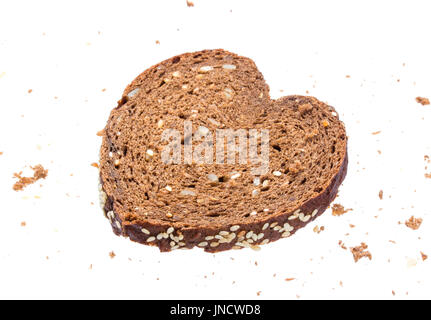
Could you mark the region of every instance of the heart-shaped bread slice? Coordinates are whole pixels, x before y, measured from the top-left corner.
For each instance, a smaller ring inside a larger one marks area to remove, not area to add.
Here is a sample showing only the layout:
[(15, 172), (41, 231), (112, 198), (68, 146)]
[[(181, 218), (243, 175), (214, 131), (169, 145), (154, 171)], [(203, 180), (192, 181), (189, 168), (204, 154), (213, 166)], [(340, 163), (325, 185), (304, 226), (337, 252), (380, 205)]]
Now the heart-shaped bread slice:
[(262, 244), (288, 237), (324, 212), (334, 199), (347, 171), (347, 138), (344, 126), (334, 109), (312, 97), (292, 96), (271, 100), (268, 86), (252, 60), (223, 50), (206, 50), (173, 57), (146, 70), (127, 87), (117, 107), (112, 111), (104, 132), (100, 163), (101, 197), (102, 206), (116, 234), (126, 236), (139, 243), (156, 246), (162, 251), (185, 248), (200, 247), (210, 252), (249, 247), (256, 249)]

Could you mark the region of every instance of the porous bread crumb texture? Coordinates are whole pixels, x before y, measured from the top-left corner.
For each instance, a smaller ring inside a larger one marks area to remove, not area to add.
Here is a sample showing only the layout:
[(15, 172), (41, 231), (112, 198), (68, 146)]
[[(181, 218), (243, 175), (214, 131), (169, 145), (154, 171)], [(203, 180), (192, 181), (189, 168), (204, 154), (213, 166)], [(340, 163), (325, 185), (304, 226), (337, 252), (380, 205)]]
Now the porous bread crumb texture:
[(416, 218), (413, 216), (411, 216), (410, 219), (405, 222), (405, 225), (413, 230), (418, 230), (420, 227), (423, 221), (423, 219), (421, 218)]
[(425, 106), (426, 105), (430, 105), (430, 100), (428, 98), (422, 97), (416, 97), (416, 102), (421, 104)]
[(45, 179), (46, 178), (48, 174), (48, 170), (44, 169), (42, 165), (39, 164), (30, 168), (34, 171), (33, 176), (34, 177), (22, 177), (22, 172), (16, 173), (14, 173), (14, 178), (17, 178), (18, 180), (13, 186), (13, 190), (16, 191), (21, 191), (26, 187), (31, 184), (32, 184), (41, 179)]
[[(146, 70), (127, 87), (116, 108), (112, 111), (104, 131), (100, 162), (101, 180), (101, 203), (115, 233), (144, 244), (157, 246), (163, 251), (197, 246), (211, 252), (248, 247), (258, 250), (260, 245), (289, 236), (324, 212), (334, 198), (347, 170), (347, 139), (344, 126), (334, 109), (312, 97), (292, 96), (271, 100), (268, 86), (252, 60), (223, 50), (206, 50), (173, 57)], [(164, 164), (161, 160), (161, 153), (167, 142), (161, 142), (162, 132), (167, 128), (184, 132), (184, 120), (193, 122), (193, 133), (204, 127), (214, 134), (216, 129), (270, 129), (270, 163), (268, 173), (257, 178), (251, 174), (252, 164)]]

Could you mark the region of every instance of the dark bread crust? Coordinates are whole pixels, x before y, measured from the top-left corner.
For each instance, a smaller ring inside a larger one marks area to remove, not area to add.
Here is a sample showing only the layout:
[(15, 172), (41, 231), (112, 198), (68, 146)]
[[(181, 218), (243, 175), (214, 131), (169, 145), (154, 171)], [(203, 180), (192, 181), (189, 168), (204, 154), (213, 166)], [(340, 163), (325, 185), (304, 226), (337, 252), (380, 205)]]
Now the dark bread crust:
[[(334, 126), (334, 131), (329, 134), (332, 139), (338, 139), (334, 163), (331, 164), (331, 169), (326, 170), (326, 175), (320, 176), (319, 188), (314, 193), (305, 193), (306, 197), (297, 199), (298, 206), (289, 205), (283, 206), (284, 202), (289, 202), (288, 198), (278, 198), (275, 202), (281, 207), (275, 213), (253, 219), (236, 219), (227, 217), (212, 223), (207, 222), (194, 225), (189, 223), (175, 222), (154, 218), (142, 219), (138, 216), (129, 214), (127, 209), (119, 204), (129, 195), (122, 185), (118, 188), (112, 185), (112, 180), (121, 179), (120, 172), (115, 169), (110, 159), (106, 160), (107, 152), (114, 146), (114, 151), (119, 143), (111, 139), (113, 129), (109, 127), (110, 122), (114, 122), (116, 110), (122, 108), (130, 106), (128, 93), (139, 87), (148, 88), (152, 82), (148, 80), (160, 66), (166, 67), (177, 66), (180, 57), (184, 60), (201, 55), (208, 56), (226, 54), (233, 55), (237, 59), (244, 59), (237, 63), (243, 63), (248, 70), (255, 68), (254, 64), (251, 60), (220, 50), (206, 51), (190, 53), (169, 59), (148, 69), (127, 87), (117, 107), (113, 112), (105, 132), (101, 155), (101, 200), (106, 217), (110, 220), (114, 233), (128, 237), (133, 241), (149, 245), (157, 246), (162, 251), (170, 251), (174, 249), (191, 248), (198, 246), (209, 252), (215, 252), (246, 247), (258, 249), (260, 245), (290, 236), (323, 213), (335, 198), (339, 187), (346, 176), (348, 163), (347, 152), (347, 141), (344, 126), (336, 114), (334, 109), (312, 97), (294, 96), (284, 97), (274, 101), (269, 99), (269, 89), (257, 69), (254, 74), (256, 81), (254, 86), (247, 92), (247, 96), (251, 96), (250, 105), (244, 112), (244, 123), (258, 117), (260, 112), (272, 114), (277, 119), (284, 114), (299, 114), (310, 110), (301, 110), (301, 106), (309, 106), (315, 112), (322, 113)], [(224, 110), (227, 116), (227, 122), (238, 115), (239, 108), (244, 101), (239, 99), (239, 103), (233, 104), (231, 109)], [(240, 84), (244, 85), (243, 79), (239, 79)], [(325, 140), (327, 144), (335, 140)], [(140, 99), (146, 99), (142, 94)], [(304, 118), (298, 117), (299, 121)], [(231, 208), (237, 210), (241, 208)]]
[[(298, 230), (304, 227), (326, 211), (328, 207), (337, 195), (339, 186), (341, 185), (347, 174), (348, 162), (347, 147), (344, 159), (339, 171), (324, 191), (314, 198), (309, 200), (299, 208), (292, 212), (284, 213), (258, 223), (241, 225), (237, 232), (245, 231), (247, 233), (251, 231), (256, 235), (263, 233), (263, 237), (249, 246), (243, 245), (257, 250), (259, 245), (275, 241), (282, 238), (282, 233), (267, 226), (266, 230), (262, 230), (265, 224), (271, 225), (276, 222), (278, 226), (283, 226), (287, 221), (293, 228), (289, 236), (294, 234)], [(130, 224), (121, 220), (118, 214), (113, 211), (113, 199), (108, 196), (103, 211), (110, 221), (113, 231), (116, 235), (128, 237), (133, 241), (143, 244), (157, 246), (163, 252), (167, 252), (172, 250), (171, 242), (170, 238), (146, 242), (150, 237), (166, 232), (166, 227), (148, 223), (143, 225), (137, 224)], [(206, 240), (206, 237), (215, 235), (227, 230), (204, 228), (187, 228), (180, 231), (184, 238), (180, 241), (186, 244), (180, 248), (190, 249), (198, 245), (203, 242), (210, 244), (204, 247), (206, 252), (214, 253), (240, 247), (235, 240), (229, 243), (222, 243), (215, 247), (211, 247), (210, 240)], [(296, 210), (310, 214), (316, 211), (318, 212), (307, 221), (298, 218), (290, 220)], [(148, 229), (149, 235), (142, 232), (142, 228)], [(108, 217), (108, 212), (113, 212), (114, 217)]]

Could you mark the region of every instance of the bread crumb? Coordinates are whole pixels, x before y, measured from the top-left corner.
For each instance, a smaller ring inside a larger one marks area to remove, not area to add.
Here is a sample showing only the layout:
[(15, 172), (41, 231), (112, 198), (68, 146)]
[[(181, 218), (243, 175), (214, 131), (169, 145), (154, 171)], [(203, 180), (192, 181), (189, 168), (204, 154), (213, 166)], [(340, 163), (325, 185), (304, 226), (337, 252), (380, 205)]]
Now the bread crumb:
[(428, 259), (428, 256), (422, 252), (420, 252), (421, 254), (422, 260), (425, 261)]
[(379, 197), (381, 201), (383, 198), (383, 190), (380, 190), (379, 193)]
[(3, 155), (3, 152), (0, 152), (0, 156)]
[(416, 218), (413, 216), (411, 216), (409, 220), (405, 221), (405, 225), (413, 230), (418, 230), (420, 227), (423, 221), (423, 219), (421, 218)]
[(326, 227), (322, 226), (320, 227), (316, 225), (313, 229), (313, 231), (318, 234), (319, 234), (326, 229), (324, 228)]
[(372, 135), (378, 135), (382, 132), (380, 131), (375, 131), (377, 132), (372, 132)]
[(95, 162), (90, 165), (96, 168), (99, 168), (99, 164)]
[(109, 254), (110, 258), (113, 259), (116, 257), (116, 253), (115, 255), (114, 251), (111, 251)]
[(288, 282), (296, 280), (296, 278), (287, 278), (284, 280)]
[(426, 105), (430, 105), (430, 100), (428, 98), (422, 97), (416, 97), (416, 102), (421, 104), (425, 106)]
[(343, 240), (339, 240), (338, 245), (339, 243), (339, 245), (342, 249), (347, 250), (347, 248), (343, 242), (341, 241)]
[(257, 294), (257, 296), (260, 296), (262, 292), (263, 291), (258, 291)]
[(100, 137), (102, 137), (104, 134), (104, 130), (101, 130), (97, 132), (96, 135)]
[(349, 211), (353, 211), (353, 209), (345, 209), (342, 205), (338, 204), (333, 204), (332, 209), (332, 215), (335, 216), (339, 216), (343, 215)]
[(14, 173), (14, 177), (18, 179), (20, 179), (14, 184), (13, 189), (15, 191), (21, 191), (26, 187), (31, 184), (32, 184), (41, 179), (45, 179), (47, 176), (48, 172), (49, 171), (44, 169), (42, 165), (41, 166), (40, 164), (30, 168), (34, 171), (33, 177), (23, 177), (21, 176), (22, 172), (18, 173)]
[(20, 225), (22, 226), (20, 227), (25, 227), (26, 226), (26, 222), (24, 221), (23, 222), (22, 221)]
[(361, 245), (356, 247), (351, 247), (350, 250), (353, 256), (355, 263), (357, 263), (360, 259), (365, 258), (369, 258), (369, 260), (372, 260), (372, 256), (370, 252), (365, 250), (368, 249), (368, 245), (364, 244), (366, 243), (361, 243)]
[(28, 91), (29, 94), (33, 92), (32, 91), (34, 90), (30, 89)]
[(161, 41), (157, 40), (155, 41), (156, 45), (159, 45), (161, 43), (159, 42)]
[(351, 76), (349, 75), (344, 76), (347, 78), (351, 78)]
[(194, 7), (194, 3), (192, 1), (188, 0), (186, 2), (188, 7)]

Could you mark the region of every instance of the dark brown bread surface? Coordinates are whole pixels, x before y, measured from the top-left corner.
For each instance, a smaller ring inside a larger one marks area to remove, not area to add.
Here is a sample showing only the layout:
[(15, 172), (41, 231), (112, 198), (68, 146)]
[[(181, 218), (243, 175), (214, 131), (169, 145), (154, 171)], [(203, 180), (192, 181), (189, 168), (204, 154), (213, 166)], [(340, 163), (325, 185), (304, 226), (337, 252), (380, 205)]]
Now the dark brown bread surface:
[[(223, 50), (206, 50), (200, 52), (188, 53), (169, 59), (146, 70), (127, 87), (117, 107), (112, 111), (104, 131), (100, 167), (102, 205), (115, 233), (144, 244), (158, 246), (161, 251), (198, 246), (210, 252), (247, 247), (258, 249), (259, 245), (289, 236), (324, 212), (333, 200), (346, 174), (347, 166), (347, 139), (344, 126), (334, 109), (312, 97), (292, 96), (271, 100), (268, 87), (253, 61)], [(251, 164), (166, 164), (161, 161), (163, 129), (184, 130), (184, 120), (193, 122), (193, 134), (202, 126), (213, 132), (217, 129), (268, 129), (270, 136), (270, 155), (269, 171), (257, 179), (251, 172)], [(208, 178), (217, 176), (217, 180)]]

